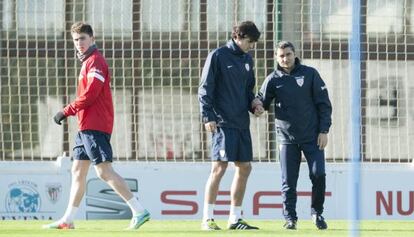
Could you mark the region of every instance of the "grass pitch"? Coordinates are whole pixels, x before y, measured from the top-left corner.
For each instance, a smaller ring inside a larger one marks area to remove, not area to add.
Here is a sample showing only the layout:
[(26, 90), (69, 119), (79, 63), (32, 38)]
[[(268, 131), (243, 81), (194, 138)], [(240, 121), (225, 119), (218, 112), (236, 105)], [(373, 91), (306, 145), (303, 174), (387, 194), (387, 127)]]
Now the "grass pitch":
[[(229, 236), (247, 236), (251, 237), (260, 236), (319, 236), (328, 236), (332, 237), (341, 236), (348, 236), (348, 222), (344, 221), (328, 221), (329, 230), (319, 231), (309, 220), (303, 220), (298, 223), (298, 230), (286, 230), (282, 229), (283, 221), (249, 221), (252, 225), (256, 225), (261, 229), (257, 231), (233, 231), (225, 230), (210, 232), (200, 231), (200, 221), (166, 221), (152, 220), (143, 225), (139, 230), (133, 231), (124, 230), (129, 224), (129, 220), (90, 220), (88, 221), (75, 221), (76, 230), (42, 230), (42, 225), (50, 222), (45, 221), (0, 221), (0, 237), (53, 237), (57, 236), (90, 237), (116, 237), (120, 236), (125, 237), (131, 236), (138, 237), (171, 237), (176, 236), (191, 237), (218, 236), (222, 237)], [(404, 237), (414, 237), (414, 221), (362, 221), (360, 236), (387, 237), (393, 236)], [(219, 227), (226, 228), (226, 221), (218, 221)]]

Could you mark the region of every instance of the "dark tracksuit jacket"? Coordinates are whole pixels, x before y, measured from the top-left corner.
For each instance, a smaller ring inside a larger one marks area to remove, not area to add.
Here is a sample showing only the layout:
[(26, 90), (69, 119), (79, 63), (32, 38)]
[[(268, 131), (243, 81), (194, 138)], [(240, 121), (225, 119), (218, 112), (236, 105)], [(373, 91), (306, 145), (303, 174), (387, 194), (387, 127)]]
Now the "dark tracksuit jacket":
[(214, 50), (209, 53), (204, 66), (201, 78), (201, 83), (198, 91), (198, 95), (203, 123), (215, 121), (219, 127), (223, 127), (243, 129), (249, 129), (249, 125), (250, 121), (248, 112), (251, 111), (251, 103), (254, 97), (253, 89), (255, 85), (255, 78), (253, 70), (253, 61), (251, 55), (244, 52), (237, 46), (233, 40), (229, 40), (226, 45)]
[(331, 125), (332, 106), (328, 96), (327, 88), (316, 69), (300, 64), (299, 59), (295, 58), (296, 67), (288, 75), (279, 67), (267, 77), (260, 90), (258, 97), (263, 103), (264, 107), (267, 111), (273, 99), (275, 100), (275, 121), (277, 141), (280, 144), (301, 144), (313, 141), (317, 138), (319, 133), (324, 132), (328, 132)]

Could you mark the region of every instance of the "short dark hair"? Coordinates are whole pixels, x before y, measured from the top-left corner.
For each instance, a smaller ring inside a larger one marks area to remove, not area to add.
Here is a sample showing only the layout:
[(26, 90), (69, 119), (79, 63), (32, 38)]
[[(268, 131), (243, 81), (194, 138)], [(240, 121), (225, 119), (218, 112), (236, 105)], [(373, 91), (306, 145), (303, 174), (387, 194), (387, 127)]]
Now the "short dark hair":
[(259, 38), (261, 33), (259, 31), (255, 24), (251, 21), (245, 21), (243, 22), (242, 22), (233, 27), (232, 36), (233, 39), (237, 38), (237, 36), (238, 36), (243, 39), (243, 38), (247, 38), (247, 37), (254, 41), (258, 41)]
[(80, 21), (81, 22), (75, 22), (71, 27), (71, 33), (79, 33), (77, 34), (85, 33), (92, 37), (93, 35), (93, 31), (92, 26), (84, 22)]
[(294, 43), (292, 43), (288, 41), (280, 41), (279, 43), (278, 41), (277, 48), (275, 49), (280, 49), (291, 48), (293, 52), (295, 52), (295, 48), (293, 44)]

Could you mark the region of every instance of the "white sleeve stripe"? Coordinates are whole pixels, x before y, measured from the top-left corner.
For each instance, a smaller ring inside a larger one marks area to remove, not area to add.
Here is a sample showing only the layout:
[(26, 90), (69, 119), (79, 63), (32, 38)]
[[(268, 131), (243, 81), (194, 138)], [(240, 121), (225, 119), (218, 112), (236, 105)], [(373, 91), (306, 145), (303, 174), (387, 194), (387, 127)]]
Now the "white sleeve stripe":
[(105, 81), (105, 78), (101, 75), (100, 74), (95, 72), (88, 73), (88, 78), (91, 77), (91, 78), (95, 78), (103, 82)]

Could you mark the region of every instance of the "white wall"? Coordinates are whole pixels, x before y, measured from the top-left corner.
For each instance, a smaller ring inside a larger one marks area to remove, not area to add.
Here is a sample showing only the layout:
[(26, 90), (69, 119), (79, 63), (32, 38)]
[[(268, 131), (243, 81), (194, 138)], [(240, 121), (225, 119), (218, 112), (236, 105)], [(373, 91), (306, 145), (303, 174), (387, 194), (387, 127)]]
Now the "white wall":
[[(203, 193), (204, 185), (209, 173), (210, 163), (123, 163), (117, 162), (115, 168), (128, 182), (135, 191), (141, 202), (150, 210), (153, 219), (200, 219), (202, 214)], [(0, 219), (55, 219), (63, 215), (68, 200), (70, 179), (70, 163), (65, 159), (58, 162), (28, 163), (2, 162), (0, 166)], [(362, 168), (361, 195), (361, 219), (389, 219), (412, 220), (414, 216), (414, 187), (412, 180), (414, 169), (414, 164), (364, 164)], [(282, 199), (280, 195), (280, 169), (278, 163), (254, 163), (244, 202), (244, 216), (249, 219), (282, 219), (281, 207)], [(92, 169), (88, 178), (88, 189), (78, 215), (79, 219), (112, 218), (128, 218), (130, 214), (127, 206), (114, 193), (101, 191), (107, 188), (99, 183)], [(327, 164), (327, 193), (324, 216), (329, 219), (346, 219), (348, 215), (347, 177), (349, 172), (349, 167), (344, 164)], [(302, 164), (298, 187), (299, 195), (297, 208), (299, 219), (310, 219), (310, 194), (311, 188), (306, 164)], [(218, 199), (225, 202), (230, 200), (228, 194), (234, 169), (230, 165), (228, 172), (223, 179), (220, 189), (223, 193)], [(18, 202), (22, 197), (17, 190), (34, 199), (24, 212), (18, 209)], [(216, 210), (223, 213), (215, 215), (217, 219), (226, 219), (228, 215), (224, 213), (230, 208), (226, 205), (216, 205)], [(29, 212), (31, 206), (33, 212)]]

